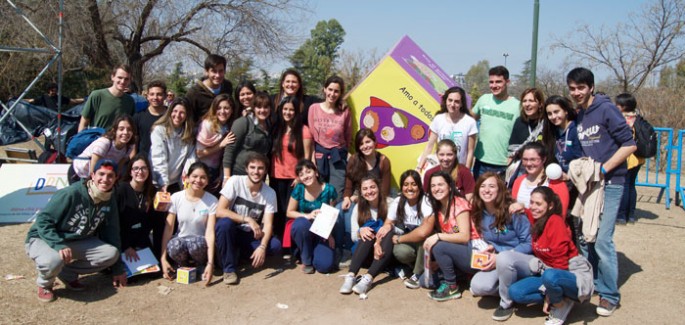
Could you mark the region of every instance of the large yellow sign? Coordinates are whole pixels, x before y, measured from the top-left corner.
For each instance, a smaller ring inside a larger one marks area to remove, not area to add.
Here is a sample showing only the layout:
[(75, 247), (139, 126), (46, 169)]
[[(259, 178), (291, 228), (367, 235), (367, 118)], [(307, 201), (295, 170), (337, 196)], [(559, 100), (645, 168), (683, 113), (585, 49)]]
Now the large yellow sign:
[(390, 158), (393, 178), (393, 187), (397, 188), (400, 175), (405, 171), (416, 167), (418, 158), (424, 149), (429, 136), (429, 126), (434, 116), (439, 110), (441, 94), (450, 87), (455, 85), (454, 81), (445, 74), (409, 37), (405, 36), (380, 62), (370, 74), (348, 94), (347, 102), (353, 113), (352, 125), (355, 132), (361, 128), (368, 128), (374, 131), (378, 144), (379, 151)]

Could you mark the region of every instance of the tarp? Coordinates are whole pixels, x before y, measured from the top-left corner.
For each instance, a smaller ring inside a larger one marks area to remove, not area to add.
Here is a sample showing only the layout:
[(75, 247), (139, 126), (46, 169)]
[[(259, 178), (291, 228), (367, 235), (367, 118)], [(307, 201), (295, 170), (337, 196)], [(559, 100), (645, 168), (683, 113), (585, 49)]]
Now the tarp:
[(353, 128), (355, 132), (364, 126), (374, 131), (381, 152), (390, 158), (393, 178), (393, 186), (397, 188), (400, 175), (405, 171), (416, 167), (418, 158), (424, 149), (429, 136), (429, 126), (435, 115), (439, 111), (441, 96), (448, 88), (457, 85), (422, 49), (407, 36), (404, 36), (365, 79), (352, 90), (348, 96), (347, 101), (353, 112)]
[[(0, 123), (0, 145), (8, 145), (27, 141), (31, 140), (31, 136), (24, 131), (18, 124), (17, 121), (21, 122), (31, 133), (35, 137), (40, 136), (46, 128), (50, 128), (53, 135), (56, 131), (57, 123), (57, 112), (53, 110), (40, 106), (33, 105), (22, 101), (11, 111), (11, 114)], [(62, 130), (68, 130), (77, 126), (80, 119), (80, 113), (83, 108), (83, 103), (70, 109), (62, 113)], [(14, 103), (14, 101), (7, 102), (7, 107), (11, 107)], [(5, 114), (4, 108), (1, 114)]]

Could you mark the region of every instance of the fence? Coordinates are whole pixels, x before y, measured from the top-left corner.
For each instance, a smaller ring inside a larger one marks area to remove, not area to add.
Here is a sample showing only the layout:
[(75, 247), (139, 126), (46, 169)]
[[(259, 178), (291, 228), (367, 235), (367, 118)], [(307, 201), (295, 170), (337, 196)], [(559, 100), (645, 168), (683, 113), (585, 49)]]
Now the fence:
[(658, 145), (659, 149), (656, 156), (645, 161), (643, 178), (638, 177), (636, 184), (637, 186), (659, 188), (660, 192), (657, 198), (657, 202), (664, 201), (665, 209), (670, 209), (671, 201), (672, 180), (675, 176), (675, 197), (676, 205), (679, 205), (681, 201), (685, 200), (685, 190), (681, 181), (683, 146), (683, 138), (685, 135), (685, 130), (675, 130), (671, 128), (654, 128), (657, 133)]

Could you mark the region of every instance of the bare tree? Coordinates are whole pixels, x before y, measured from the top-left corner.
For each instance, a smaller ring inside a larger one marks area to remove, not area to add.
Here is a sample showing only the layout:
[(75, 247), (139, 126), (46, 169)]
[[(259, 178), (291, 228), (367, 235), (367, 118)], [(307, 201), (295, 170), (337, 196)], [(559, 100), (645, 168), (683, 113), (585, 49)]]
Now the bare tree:
[(348, 91), (355, 87), (379, 62), (381, 58), (378, 53), (376, 48), (366, 51), (350, 51), (342, 50), (339, 58), (334, 69), (337, 74), (345, 80), (346, 84), (346, 88)]
[(299, 0), (214, 0), (192, 1), (157, 0), (132, 0), (106, 1), (88, 0), (88, 10), (90, 14), (97, 52), (103, 55), (107, 51), (111, 57), (122, 57), (132, 67), (132, 80), (142, 85), (144, 65), (152, 59), (161, 55), (173, 45), (189, 46), (206, 54), (215, 53), (227, 56), (229, 60), (233, 57), (248, 58), (254, 56), (268, 57), (281, 55), (294, 44), (288, 24), (298, 18), (298, 14), (305, 11)]
[(626, 18), (626, 23), (621, 23), (608, 30), (603, 27), (595, 29), (587, 25), (582, 26), (576, 31), (563, 38), (557, 38), (551, 49), (562, 49), (570, 52), (575, 61), (585, 63), (589, 60), (591, 66), (601, 66), (608, 69), (625, 92), (634, 92), (638, 90), (648, 81), (651, 74), (658, 68), (679, 60), (685, 56), (684, 36), (685, 16), (685, 4), (683, 0), (654, 0), (650, 3), (646, 4), (643, 11), (636, 15), (632, 14)]

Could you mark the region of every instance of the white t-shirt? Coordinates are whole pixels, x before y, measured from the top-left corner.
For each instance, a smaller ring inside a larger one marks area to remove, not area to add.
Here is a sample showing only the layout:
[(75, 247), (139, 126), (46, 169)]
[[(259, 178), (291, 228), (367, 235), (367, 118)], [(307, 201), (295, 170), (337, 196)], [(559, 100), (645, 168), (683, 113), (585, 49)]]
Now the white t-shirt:
[(463, 164), (466, 163), (468, 146), (468, 137), (472, 135), (478, 134), (477, 122), (471, 116), (465, 115), (455, 124), (449, 121), (447, 117), (449, 113), (443, 113), (435, 116), (430, 125), (430, 131), (438, 136), (438, 141), (445, 139), (451, 139), (456, 145), (458, 150), (457, 155), (459, 162)]
[[(232, 176), (228, 181), (220, 193), (232, 203), (231, 210), (240, 215), (253, 218), (258, 224), (262, 224), (264, 213), (277, 213), (277, 203), (275, 191), (264, 183), (262, 183), (260, 191), (253, 197), (248, 187), (248, 176), (242, 175), (240, 176)], [(245, 231), (252, 231), (248, 224), (240, 224), (241, 229)]]
[(197, 236), (205, 236), (205, 232), (208, 218), (211, 215), (215, 215), (218, 201), (214, 196), (207, 192), (205, 192), (202, 198), (196, 202), (189, 201), (186, 197), (185, 191), (181, 191), (171, 195), (171, 204), (169, 208), (169, 213), (175, 213), (178, 221), (178, 237)]
[[(522, 204), (528, 209), (530, 205), (530, 198), (533, 190), (539, 186), (535, 184), (530, 184), (526, 179), (522, 179), (517, 195), (516, 201)], [(550, 181), (546, 180), (541, 186), (548, 186)]]
[[(404, 227), (397, 227), (402, 225), (395, 224), (395, 234), (403, 234), (405, 227), (414, 228), (419, 226), (422, 222), (423, 218), (430, 216), (433, 212), (432, 207), (427, 197), (425, 195), (421, 203), (421, 210), (422, 218), (419, 218), (418, 213), (417, 205), (411, 206), (407, 203), (405, 203), (404, 208), (405, 218), (404, 223)], [(388, 213), (388, 219), (392, 221), (397, 221), (397, 213), (400, 197), (398, 197), (393, 200), (389, 206)]]
[(89, 145), (78, 157), (80, 158), (72, 160), (75, 173), (81, 178), (85, 178), (89, 177), (90, 165), (92, 155), (95, 154), (101, 157), (101, 159), (109, 159), (118, 164), (121, 160), (123, 158), (127, 156), (133, 147), (128, 145), (123, 146), (122, 149), (117, 149), (112, 140), (105, 137), (100, 137)]

